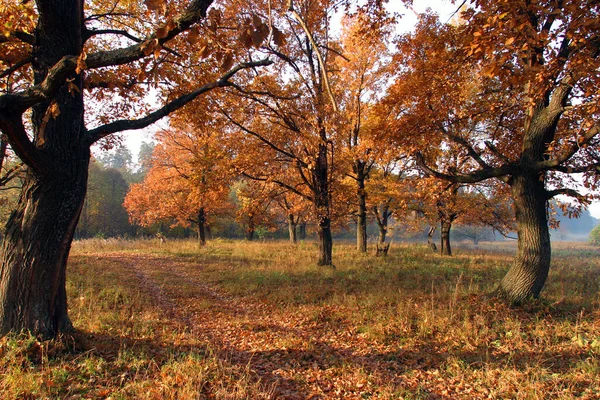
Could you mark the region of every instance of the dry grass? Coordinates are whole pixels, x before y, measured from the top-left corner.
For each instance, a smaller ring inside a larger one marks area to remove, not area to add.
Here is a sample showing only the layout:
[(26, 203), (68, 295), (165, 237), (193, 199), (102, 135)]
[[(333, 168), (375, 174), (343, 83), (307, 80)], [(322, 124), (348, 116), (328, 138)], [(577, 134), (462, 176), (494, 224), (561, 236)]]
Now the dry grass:
[(336, 269), (316, 267), (316, 244), (308, 242), (295, 247), (283, 242), (252, 243), (218, 240), (199, 250), (194, 242), (92, 240), (76, 243), (69, 267), (70, 314), (78, 331), (75, 335), (44, 343), (24, 335), (0, 340), (0, 391), (3, 399), (12, 398), (303, 398), (507, 398), (530, 399), (565, 398), (600, 398), (600, 263), (597, 249), (581, 244), (556, 244), (551, 275), (541, 300), (520, 308), (511, 308), (484, 294), (492, 290), (509, 266), (513, 249), (505, 245), (491, 244), (459, 247), (454, 257), (441, 257), (420, 246), (394, 245), (387, 259), (356, 254), (351, 245), (335, 246)]

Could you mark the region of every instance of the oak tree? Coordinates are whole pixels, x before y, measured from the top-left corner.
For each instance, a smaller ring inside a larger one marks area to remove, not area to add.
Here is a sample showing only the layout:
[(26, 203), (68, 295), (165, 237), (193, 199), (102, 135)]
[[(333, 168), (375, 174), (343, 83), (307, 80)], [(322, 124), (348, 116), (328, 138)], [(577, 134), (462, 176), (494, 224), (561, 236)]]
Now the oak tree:
[[(4, 0), (2, 4), (2, 34), (0, 38), (2, 76), (0, 102), (0, 128), (16, 154), (27, 167), (23, 190), (17, 208), (8, 221), (0, 271), (0, 333), (25, 330), (44, 336), (51, 336), (72, 326), (68, 318), (65, 286), (66, 264), (74, 232), (84, 201), (90, 156), (90, 146), (117, 132), (145, 127), (212, 89), (229, 85), (232, 77), (241, 70), (268, 62), (249, 62), (219, 73), (232, 67), (229, 57), (211, 47), (210, 64), (216, 67), (185, 94), (169, 98), (157, 109), (136, 118), (135, 98), (147, 91), (148, 81), (158, 86), (163, 69), (177, 73), (177, 65), (186, 67), (189, 44), (199, 37), (213, 38), (218, 26), (219, 11), (206, 12), (213, 0), (194, 0), (179, 2), (134, 1), (111, 3), (76, 0), (43, 0), (19, 2)], [(106, 107), (91, 108), (86, 105), (111, 100)]]
[[(454, 25), (442, 24), (430, 16), (425, 17), (415, 35), (406, 38), (399, 44), (406, 50), (408, 70), (403, 82), (411, 81), (416, 94), (404, 103), (412, 102), (404, 120), (412, 120), (413, 132), (427, 136), (430, 146), (422, 142), (417, 159), (422, 169), (433, 176), (457, 183), (477, 183), (494, 177), (509, 186), (515, 211), (518, 237), (518, 246), (515, 262), (500, 284), (499, 293), (511, 302), (518, 303), (530, 297), (538, 297), (547, 278), (550, 265), (550, 240), (547, 217), (547, 202), (559, 194), (571, 196), (584, 205), (594, 193), (583, 195), (574, 190), (572, 174), (578, 174), (584, 185), (593, 190), (597, 188), (600, 164), (598, 149), (598, 105), (600, 26), (598, 22), (599, 4), (595, 2), (536, 1), (532, 2), (483, 0), (474, 2), (462, 15), (462, 23)], [(463, 168), (443, 170), (427, 161), (427, 152), (450, 143), (461, 149), (462, 155), (471, 159)]]

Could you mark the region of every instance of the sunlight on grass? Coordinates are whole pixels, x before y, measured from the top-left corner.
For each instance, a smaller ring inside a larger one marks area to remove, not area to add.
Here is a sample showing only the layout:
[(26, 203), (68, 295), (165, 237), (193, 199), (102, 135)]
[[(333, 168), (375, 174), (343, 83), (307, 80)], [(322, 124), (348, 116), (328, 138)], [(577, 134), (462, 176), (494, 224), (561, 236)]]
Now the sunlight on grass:
[(316, 243), (250, 242), (215, 240), (199, 249), (194, 241), (127, 241), (94, 239), (75, 243), (67, 281), (70, 311), (77, 333), (44, 343), (26, 335), (8, 336), (0, 340), (0, 391), (3, 399), (40, 398), (225, 398), (414, 398), (597, 398), (600, 394), (600, 262), (585, 245), (557, 244), (551, 273), (542, 299), (515, 309), (484, 295), (493, 290), (511, 263), (511, 253), (505, 244), (496, 252), (493, 243), (458, 248), (456, 257), (443, 257), (428, 251), (425, 246), (394, 244), (388, 258), (357, 254), (351, 245), (337, 245), (334, 254), (335, 269), (316, 266)]

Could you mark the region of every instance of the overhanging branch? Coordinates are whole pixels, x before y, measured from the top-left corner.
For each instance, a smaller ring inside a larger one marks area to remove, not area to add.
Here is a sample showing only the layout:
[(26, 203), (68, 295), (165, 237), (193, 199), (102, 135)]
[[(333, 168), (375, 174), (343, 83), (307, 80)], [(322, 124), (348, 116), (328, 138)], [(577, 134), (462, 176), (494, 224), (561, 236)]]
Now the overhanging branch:
[(421, 153), (416, 153), (415, 158), (416, 163), (419, 168), (426, 173), (437, 178), (458, 183), (476, 183), (491, 178), (501, 178), (505, 176), (515, 174), (515, 169), (512, 164), (507, 164), (497, 168), (487, 167), (489, 168), (483, 168), (468, 174), (454, 174), (456, 175), (445, 174), (435, 170), (427, 166)]
[(208, 83), (187, 94), (183, 95), (168, 103), (159, 109), (142, 118), (134, 120), (119, 120), (96, 128), (88, 131), (88, 142), (90, 145), (99, 140), (111, 134), (128, 130), (135, 130), (144, 128), (166, 116), (182, 107), (202, 94), (218, 87), (229, 86), (229, 81), (235, 74), (244, 69), (270, 65), (272, 61), (266, 59), (258, 61), (242, 63), (233, 68), (216, 81)]

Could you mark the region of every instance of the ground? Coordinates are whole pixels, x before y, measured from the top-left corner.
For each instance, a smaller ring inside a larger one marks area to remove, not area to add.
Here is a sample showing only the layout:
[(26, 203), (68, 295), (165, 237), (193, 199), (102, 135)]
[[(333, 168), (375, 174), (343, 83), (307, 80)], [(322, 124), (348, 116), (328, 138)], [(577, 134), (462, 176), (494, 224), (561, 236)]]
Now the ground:
[(512, 245), (496, 244), (458, 247), (454, 258), (431, 253), (423, 246), (393, 244), (388, 258), (356, 254), (351, 245), (338, 245), (334, 254), (336, 269), (316, 266), (316, 245), (309, 242), (294, 246), (284, 243), (252, 243), (218, 240), (199, 250), (193, 242), (133, 242), (96, 240), (77, 243), (70, 259), (68, 285), (70, 312), (77, 332), (44, 343), (26, 335), (9, 336), (0, 342), (0, 392), (3, 398), (109, 398), (114, 399), (213, 398), (354, 399), (555, 398), (600, 398), (600, 270), (599, 251), (591, 246), (569, 244), (556, 246), (552, 271), (543, 299), (519, 308), (509, 307), (488, 295), (510, 264)]

